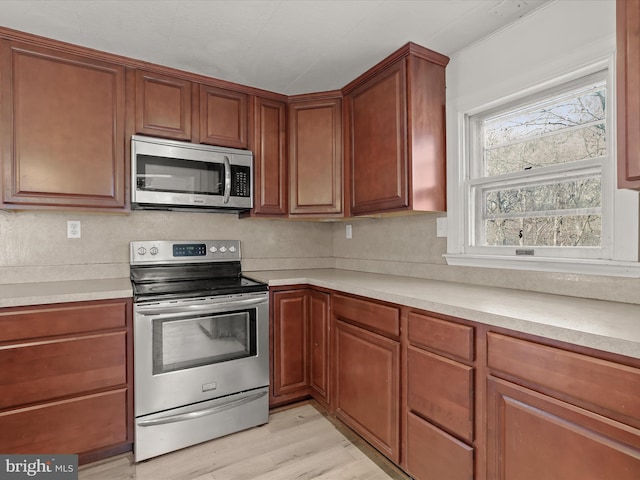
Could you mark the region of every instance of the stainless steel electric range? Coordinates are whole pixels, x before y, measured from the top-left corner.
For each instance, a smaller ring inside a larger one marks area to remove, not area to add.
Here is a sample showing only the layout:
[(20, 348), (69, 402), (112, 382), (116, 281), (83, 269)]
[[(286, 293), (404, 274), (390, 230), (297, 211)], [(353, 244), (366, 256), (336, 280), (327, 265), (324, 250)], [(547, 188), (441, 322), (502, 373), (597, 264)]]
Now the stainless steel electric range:
[(241, 272), (240, 242), (236, 240), (212, 240), (208, 241), (131, 241), (131, 278), (134, 294), (135, 460), (139, 461), (268, 422), (269, 353), (268, 342), (268, 286), (244, 277)]

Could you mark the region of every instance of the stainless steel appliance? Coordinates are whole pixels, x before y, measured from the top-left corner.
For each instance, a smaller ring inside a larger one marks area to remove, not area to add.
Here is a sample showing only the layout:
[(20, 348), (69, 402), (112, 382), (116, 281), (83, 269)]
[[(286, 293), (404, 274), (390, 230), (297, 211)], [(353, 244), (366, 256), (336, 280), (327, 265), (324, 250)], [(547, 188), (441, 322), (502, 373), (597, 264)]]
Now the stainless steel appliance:
[(240, 241), (217, 240), (213, 241), (145, 241), (131, 242), (131, 277), (134, 294), (135, 460), (139, 461), (204, 441), (265, 423), (268, 419), (269, 352), (268, 341), (268, 286), (244, 277), (241, 272)]
[(132, 208), (139, 209), (190, 210), (211, 210), (229, 212), (246, 210), (253, 207), (253, 156), (251, 151), (212, 146), (134, 135), (131, 142), (132, 186)]

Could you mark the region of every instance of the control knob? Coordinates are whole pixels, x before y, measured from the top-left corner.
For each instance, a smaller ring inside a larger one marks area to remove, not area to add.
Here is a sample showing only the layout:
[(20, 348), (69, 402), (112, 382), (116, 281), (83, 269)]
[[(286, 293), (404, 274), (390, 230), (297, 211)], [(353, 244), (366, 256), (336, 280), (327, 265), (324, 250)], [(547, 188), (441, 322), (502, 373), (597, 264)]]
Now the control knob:
[(230, 245), (229, 250), (231, 253), (235, 253), (236, 251), (236, 250), (235, 246), (231, 246)]
[(221, 246), (220, 248), (220, 252), (222, 253), (226, 253), (227, 249), (225, 246)]
[(158, 252), (159, 251), (157, 247), (153, 246), (150, 250), (151, 255), (156, 255)]
[(142, 247), (140, 247), (137, 249), (137, 253), (140, 255), (145, 255), (147, 251), (146, 248)]

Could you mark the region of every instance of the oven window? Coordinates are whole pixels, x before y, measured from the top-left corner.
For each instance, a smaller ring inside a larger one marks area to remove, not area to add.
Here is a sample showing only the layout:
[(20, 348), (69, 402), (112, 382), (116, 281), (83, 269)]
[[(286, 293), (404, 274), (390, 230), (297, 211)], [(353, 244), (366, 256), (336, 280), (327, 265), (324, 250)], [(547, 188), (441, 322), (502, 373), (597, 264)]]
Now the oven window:
[(224, 167), (222, 163), (217, 163), (152, 156), (139, 154), (136, 158), (137, 165), (136, 180), (138, 190), (209, 195), (223, 195), (224, 191), (223, 179)]
[(256, 313), (254, 309), (232, 312), (227, 312), (223, 314), (175, 319), (155, 320), (153, 324), (153, 375), (223, 362), (256, 355)]

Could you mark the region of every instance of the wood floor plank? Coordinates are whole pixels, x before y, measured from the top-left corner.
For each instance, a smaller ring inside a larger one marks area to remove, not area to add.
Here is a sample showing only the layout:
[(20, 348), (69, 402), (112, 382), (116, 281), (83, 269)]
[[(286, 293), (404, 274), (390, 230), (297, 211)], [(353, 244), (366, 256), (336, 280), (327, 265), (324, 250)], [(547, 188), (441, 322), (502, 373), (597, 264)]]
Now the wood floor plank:
[(109, 461), (81, 467), (79, 474), (79, 480), (279, 480), (287, 479), (348, 480), (405, 480), (409, 478), (357, 437), (352, 437), (329, 418), (317, 403), (310, 401), (271, 413), (268, 424), (187, 448), (135, 464), (131, 455), (121, 456)]

